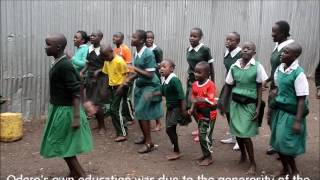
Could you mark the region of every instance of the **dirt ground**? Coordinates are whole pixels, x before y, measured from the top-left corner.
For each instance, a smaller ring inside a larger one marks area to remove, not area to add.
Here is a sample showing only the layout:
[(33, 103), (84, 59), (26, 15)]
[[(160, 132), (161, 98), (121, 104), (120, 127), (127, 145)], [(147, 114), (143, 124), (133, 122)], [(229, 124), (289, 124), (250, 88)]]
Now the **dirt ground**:
[[(107, 135), (103, 136), (93, 132), (94, 145), (94, 149), (91, 153), (79, 155), (79, 160), (88, 174), (95, 178), (100, 177), (124, 179), (123, 177), (127, 177), (145, 179), (174, 180), (179, 179), (191, 180), (195, 179), (199, 180), (216, 179), (219, 177), (244, 177), (249, 164), (237, 165), (240, 153), (232, 150), (232, 145), (221, 144), (220, 140), (224, 138), (228, 129), (226, 119), (220, 116), (217, 119), (214, 131), (214, 164), (207, 167), (199, 167), (194, 160), (202, 155), (199, 144), (192, 141), (191, 132), (197, 127), (194, 122), (186, 127), (179, 127), (178, 131), (180, 144), (183, 155), (181, 159), (176, 161), (167, 161), (165, 157), (171, 150), (171, 145), (163, 127), (160, 132), (153, 132), (152, 135), (154, 142), (159, 145), (156, 150), (148, 154), (138, 154), (137, 151), (141, 146), (133, 144), (134, 139), (140, 135), (140, 131), (137, 123), (129, 128), (129, 137), (128, 141), (119, 143), (114, 143), (112, 139), (114, 132), (111, 122), (107, 119)], [(10, 143), (1, 143), (1, 180), (8, 179), (13, 180), (14, 175), (17, 180), (29, 180), (31, 177), (41, 179), (59, 177), (65, 177), (68, 173), (68, 169), (63, 160), (58, 158), (48, 159), (42, 159), (39, 154), (39, 148), (42, 130), (44, 125), (43, 121), (37, 120), (24, 123), (24, 136), (22, 140)], [(315, 97), (315, 91), (314, 82), (310, 80), (310, 113), (307, 118), (308, 132), (307, 149), (305, 154), (296, 158), (298, 167), (304, 179), (320, 180), (319, 149), (319, 101)], [(253, 138), (254, 143), (255, 155), (258, 168), (258, 173), (256, 177), (264, 178), (279, 170), (281, 166), (276, 155), (269, 156), (265, 154), (270, 135), (269, 129), (265, 121), (264, 122), (257, 137)], [(91, 120), (90, 123), (92, 127), (96, 124), (95, 120)], [(266, 91), (264, 91), (264, 100), (266, 97)], [(242, 178), (232, 179), (237, 180)]]

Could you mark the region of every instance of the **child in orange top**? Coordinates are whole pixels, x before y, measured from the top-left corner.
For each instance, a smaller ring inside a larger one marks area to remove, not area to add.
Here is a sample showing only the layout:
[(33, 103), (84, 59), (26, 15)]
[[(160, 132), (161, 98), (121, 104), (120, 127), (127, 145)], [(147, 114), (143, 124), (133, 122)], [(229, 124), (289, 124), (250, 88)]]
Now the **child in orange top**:
[(189, 111), (190, 116), (192, 113), (196, 119), (198, 123), (199, 139), (201, 148), (203, 155), (202, 157), (198, 159), (198, 164), (201, 166), (207, 166), (213, 163), (212, 156), (211, 157), (212, 149), (212, 134), (216, 118), (217, 113), (216, 108), (216, 103), (214, 99), (215, 95), (216, 89), (214, 82), (209, 79), (210, 73), (210, 64), (204, 61), (200, 61), (195, 67), (195, 73), (194, 73), (196, 81), (192, 85), (192, 94), (191, 99), (192, 105)]

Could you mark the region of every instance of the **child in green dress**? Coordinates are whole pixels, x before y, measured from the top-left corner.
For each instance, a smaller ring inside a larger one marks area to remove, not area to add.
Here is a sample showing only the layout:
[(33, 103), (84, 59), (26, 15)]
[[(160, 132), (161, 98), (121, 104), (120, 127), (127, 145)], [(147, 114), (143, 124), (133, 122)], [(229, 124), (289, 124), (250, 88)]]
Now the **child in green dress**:
[(279, 172), (278, 176), (284, 176), (286, 175), (295, 176), (299, 174), (295, 161), (295, 156), (305, 153), (306, 136), (307, 132), (306, 123), (306, 117), (308, 113), (308, 106), (306, 98), (309, 94), (309, 88), (307, 79), (303, 69), (299, 64), (298, 58), (303, 50), (298, 43), (294, 42), (286, 46), (285, 46), (281, 55), (281, 63), (274, 73), (274, 80), (275, 84), (278, 88), (277, 96), (275, 98), (275, 109), (271, 116), (272, 120), (272, 131), (270, 143), (271, 145), (279, 155), (283, 166), (283, 169)]
[[(267, 87), (267, 83), (270, 83), (269, 93), (268, 100), (269, 108), (268, 106), (267, 118), (268, 124), (271, 130), (271, 114), (273, 109), (270, 106), (274, 100), (274, 95), (276, 90), (276, 86), (274, 84), (274, 73), (276, 69), (280, 64), (280, 57), (284, 47), (294, 41), (293, 39), (289, 39), (290, 33), (289, 34), (290, 29), (290, 25), (285, 21), (277, 21), (272, 27), (272, 36), (273, 40), (276, 44), (274, 49), (271, 55), (270, 61), (271, 67), (271, 71), (270, 76), (267, 80), (265, 84), (265, 87)], [(269, 147), (266, 153), (269, 155), (276, 153), (272, 148), (273, 147)]]
[(242, 47), (241, 54), (242, 58), (238, 60), (231, 66), (227, 76), (222, 102), (221, 112), (224, 113), (226, 108), (225, 103), (230, 95), (231, 90), (232, 92), (232, 99), (230, 103), (230, 130), (233, 135), (235, 135), (240, 148), (241, 154), (240, 163), (246, 162), (247, 156), (247, 152), (250, 160), (250, 167), (246, 174), (254, 175), (256, 171), (256, 165), (254, 157), (253, 143), (250, 139), (258, 134), (258, 120), (262, 94), (262, 82), (268, 78), (262, 65), (253, 58), (256, 48), (254, 42), (245, 42)]
[(48, 112), (48, 117), (46, 123), (41, 145), (40, 153), (44, 158), (61, 157), (65, 160), (70, 170), (69, 176), (75, 178), (86, 177), (85, 173), (75, 156), (81, 153), (92, 151), (92, 138), (90, 129), (84, 112), (80, 105), (80, 78), (78, 73), (71, 63), (63, 53), (67, 43), (65, 36), (61, 34), (53, 34), (46, 38), (46, 55), (55, 57), (55, 60), (51, 67), (49, 75), (50, 91), (50, 104)]
[[(153, 51), (157, 65), (156, 72), (155, 72), (159, 79), (161, 78), (160, 74), (159, 69), (160, 64), (163, 59), (163, 52), (161, 48), (155, 44), (154, 43), (154, 33), (151, 31), (146, 31), (147, 38), (146, 41), (145, 46), (149, 49)], [(159, 119), (156, 119), (156, 124), (152, 131), (160, 131), (161, 129), (161, 123)]]
[(128, 87), (131, 82), (135, 79), (134, 98), (135, 112), (135, 116), (138, 121), (143, 134), (143, 137), (136, 140), (134, 144), (144, 144), (139, 151), (138, 149), (138, 153), (147, 153), (154, 150), (154, 143), (152, 142), (150, 130), (150, 121), (152, 120), (161, 118), (163, 114), (162, 107), (162, 97), (156, 96), (147, 99), (146, 96), (151, 93), (159, 92), (161, 87), (159, 78), (155, 75), (156, 67), (156, 63), (153, 52), (144, 46), (146, 39), (146, 32), (143, 30), (136, 30), (136, 32), (132, 34), (131, 41), (131, 45), (136, 47), (137, 51), (134, 56), (134, 66), (128, 67), (135, 72), (129, 75), (126, 80), (125, 83), (120, 86), (118, 91), (120, 94), (124, 87)]

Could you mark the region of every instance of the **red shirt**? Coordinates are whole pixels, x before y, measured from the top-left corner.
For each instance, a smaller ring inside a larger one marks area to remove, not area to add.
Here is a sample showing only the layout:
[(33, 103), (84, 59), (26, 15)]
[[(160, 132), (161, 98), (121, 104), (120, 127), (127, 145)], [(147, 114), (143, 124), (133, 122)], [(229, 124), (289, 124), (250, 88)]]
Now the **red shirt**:
[(210, 113), (210, 117), (205, 117), (205, 114), (198, 111), (201, 109), (208, 108), (212, 108), (217, 105), (216, 104), (214, 97), (215, 97), (216, 88), (214, 83), (209, 79), (203, 84), (199, 85), (198, 81), (195, 81), (192, 85), (192, 98), (201, 97), (201, 98), (205, 98), (206, 102), (199, 102), (195, 104), (195, 117), (198, 121), (199, 120), (206, 118), (211, 118), (209, 119), (214, 120), (216, 119), (217, 111), (215, 110), (211, 110)]

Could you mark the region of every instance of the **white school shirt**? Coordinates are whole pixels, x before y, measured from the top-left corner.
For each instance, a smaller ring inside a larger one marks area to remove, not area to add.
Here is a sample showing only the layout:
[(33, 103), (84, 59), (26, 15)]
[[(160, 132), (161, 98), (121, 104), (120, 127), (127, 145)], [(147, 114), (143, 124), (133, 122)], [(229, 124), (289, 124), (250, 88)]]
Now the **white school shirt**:
[[(241, 63), (242, 59), (239, 59), (231, 66), (226, 78), (225, 82), (230, 85), (234, 85), (234, 80), (233, 76), (231, 72), (231, 68), (234, 66), (237, 66), (242, 69), (248, 69), (251, 65), (255, 65), (256, 62), (254, 58), (251, 58), (249, 62), (248, 62), (244, 68), (241, 68)], [(257, 68), (257, 72), (256, 81), (257, 83), (261, 83), (266, 80), (268, 79), (268, 77), (261, 63), (259, 63), (259, 66)]]
[(283, 48), (293, 42), (295, 41), (293, 39), (289, 39), (285, 41), (279, 44), (278, 45), (278, 41), (276, 44), (273, 50), (273, 52), (277, 49), (278, 52)]
[[(236, 48), (230, 52), (230, 54), (232, 58), (236, 55), (242, 50), (240, 49), (242, 48), (238, 47)], [(224, 56), (225, 57), (229, 54), (229, 50), (227, 48)]]

